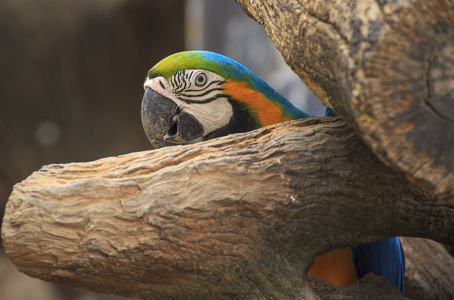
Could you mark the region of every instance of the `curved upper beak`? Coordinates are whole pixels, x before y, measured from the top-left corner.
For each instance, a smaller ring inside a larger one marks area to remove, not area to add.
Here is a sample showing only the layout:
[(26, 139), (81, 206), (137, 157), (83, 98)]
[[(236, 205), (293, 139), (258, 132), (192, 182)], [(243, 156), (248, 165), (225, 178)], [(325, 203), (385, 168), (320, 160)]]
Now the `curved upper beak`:
[(171, 100), (157, 93), (150, 88), (147, 88), (143, 96), (141, 110), (142, 125), (147, 136), (152, 145), (156, 148), (160, 148), (165, 146), (164, 137), (169, 131), (174, 124), (173, 117), (178, 114), (178, 106)]
[(156, 92), (152, 89), (148, 87), (145, 91), (142, 101), (141, 114), (143, 128), (151, 144), (156, 148), (160, 148), (170, 144), (182, 144), (187, 143), (202, 137), (204, 133), (203, 126), (198, 122), (196, 118), (189, 114), (181, 111), (176, 103), (170, 99)]

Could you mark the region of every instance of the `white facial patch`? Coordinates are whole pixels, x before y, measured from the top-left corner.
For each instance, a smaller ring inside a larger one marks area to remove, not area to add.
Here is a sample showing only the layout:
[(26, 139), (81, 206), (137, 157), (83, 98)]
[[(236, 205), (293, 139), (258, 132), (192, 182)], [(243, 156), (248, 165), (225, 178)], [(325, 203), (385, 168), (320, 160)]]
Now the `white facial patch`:
[[(144, 84), (144, 89), (150, 88), (157, 93), (173, 101), (177, 104), (180, 110), (192, 115), (200, 122), (204, 130), (204, 136), (227, 125), (232, 117), (233, 113), (232, 107), (227, 98), (222, 96), (222, 92), (219, 88), (221, 83), (225, 81), (223, 77), (211, 72), (203, 70), (187, 70), (176, 74), (168, 80), (163, 77), (147, 78)], [(206, 77), (203, 85), (199, 86), (197, 79), (201, 72)]]
[(203, 126), (205, 135), (210, 133), (218, 129), (223, 127), (228, 124), (233, 114), (232, 107), (227, 98), (218, 98), (217, 100), (207, 103), (197, 104), (193, 103), (187, 106), (184, 110), (188, 113), (197, 118), (197, 119), (201, 124)]

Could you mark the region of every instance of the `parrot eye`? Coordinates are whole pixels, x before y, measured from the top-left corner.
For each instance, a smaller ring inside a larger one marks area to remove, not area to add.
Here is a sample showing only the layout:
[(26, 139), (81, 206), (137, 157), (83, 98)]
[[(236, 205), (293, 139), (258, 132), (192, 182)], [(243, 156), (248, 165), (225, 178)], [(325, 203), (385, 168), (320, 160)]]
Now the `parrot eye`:
[(200, 73), (196, 76), (195, 80), (195, 84), (198, 86), (202, 86), (205, 85), (207, 81), (207, 77), (205, 73)]

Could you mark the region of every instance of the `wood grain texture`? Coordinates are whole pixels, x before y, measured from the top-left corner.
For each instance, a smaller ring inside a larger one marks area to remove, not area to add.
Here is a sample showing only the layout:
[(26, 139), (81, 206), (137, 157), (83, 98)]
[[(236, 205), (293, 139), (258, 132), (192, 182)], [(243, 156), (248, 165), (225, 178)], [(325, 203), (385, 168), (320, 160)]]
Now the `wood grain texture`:
[(454, 55), (454, 2), (450, 0), (429, 1), (421, 0), (376, 1), (338, 0), (323, 1), (319, 0), (236, 0), (243, 10), (262, 25), (287, 63), (300, 77), (323, 104), (328, 105), (352, 127), (383, 162), (396, 170), (402, 171), (414, 185), (454, 204)]
[(454, 299), (454, 258), (448, 252), (443, 245), (430, 240), (418, 238), (411, 238), (405, 237), (401, 238), (403, 249), (406, 255), (405, 264), (405, 284), (406, 296), (411, 299), (418, 300), (430, 299), (435, 300)]
[(173, 147), (106, 158), (91, 162), (51, 165), (45, 166), (15, 186), (7, 205), (2, 230), (5, 251), (19, 270), (31, 276), (61, 284), (85, 288), (95, 291), (149, 299), (265, 298), (270, 299), (323, 298), (333, 294), (349, 299), (352, 289), (358, 288), (358, 294), (368, 281), (371, 286), (362, 292), (394, 295), (392, 284), (379, 284), (373, 279), (358, 283), (348, 290), (309, 284), (306, 274), (315, 257), (332, 249), (370, 242), (397, 235), (426, 237), (448, 244), (454, 245), (454, 206), (425, 193), (409, 183), (404, 176), (383, 165), (353, 131), (340, 118), (315, 118), (286, 123), (193, 145)]

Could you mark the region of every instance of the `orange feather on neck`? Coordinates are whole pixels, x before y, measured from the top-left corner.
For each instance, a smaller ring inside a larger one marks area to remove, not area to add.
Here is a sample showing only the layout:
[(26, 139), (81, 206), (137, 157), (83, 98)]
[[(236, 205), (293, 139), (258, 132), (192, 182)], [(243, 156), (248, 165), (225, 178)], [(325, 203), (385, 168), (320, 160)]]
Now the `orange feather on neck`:
[(251, 111), (255, 113), (261, 125), (266, 126), (292, 120), (292, 116), (288, 115), (287, 116), (283, 115), (283, 110), (279, 103), (274, 102), (265, 97), (263, 94), (248, 87), (247, 82), (238, 81), (234, 81), (227, 79), (222, 86), (224, 93), (234, 99), (245, 103)]

